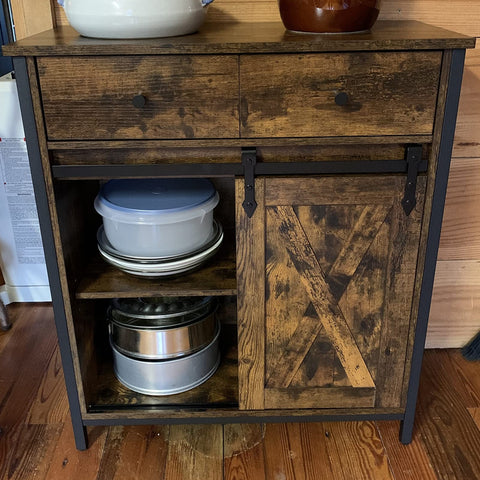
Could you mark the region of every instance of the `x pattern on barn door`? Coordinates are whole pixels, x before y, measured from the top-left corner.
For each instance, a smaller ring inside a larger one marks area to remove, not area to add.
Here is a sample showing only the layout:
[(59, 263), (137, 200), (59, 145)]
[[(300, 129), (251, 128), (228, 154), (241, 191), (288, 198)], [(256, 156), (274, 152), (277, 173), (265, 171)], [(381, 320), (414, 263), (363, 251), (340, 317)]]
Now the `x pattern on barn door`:
[[(289, 179), (266, 178), (260, 196), (259, 206), (262, 211), (253, 225), (265, 240), (265, 250), (251, 244), (250, 253), (264, 270), (263, 277), (253, 281), (265, 282), (264, 300), (255, 299), (263, 305), (257, 309), (259, 316), (263, 308), (266, 322), (263, 330), (250, 323), (264, 321), (250, 314), (243, 321), (239, 311), (239, 340), (242, 345), (254, 330), (264, 337), (257, 341), (263, 344), (263, 361), (250, 349), (253, 357), (240, 364), (240, 387), (256, 389), (256, 399), (246, 408), (284, 408), (287, 404), (294, 408), (399, 407), (401, 402), (404, 368), (409, 336), (412, 291), (414, 286), (425, 182), (420, 178), (417, 194), (417, 208), (408, 217), (400, 206), (406, 177), (394, 176), (362, 177), (305, 177), (301, 191), (294, 190)], [(244, 303), (240, 298), (240, 310)]]

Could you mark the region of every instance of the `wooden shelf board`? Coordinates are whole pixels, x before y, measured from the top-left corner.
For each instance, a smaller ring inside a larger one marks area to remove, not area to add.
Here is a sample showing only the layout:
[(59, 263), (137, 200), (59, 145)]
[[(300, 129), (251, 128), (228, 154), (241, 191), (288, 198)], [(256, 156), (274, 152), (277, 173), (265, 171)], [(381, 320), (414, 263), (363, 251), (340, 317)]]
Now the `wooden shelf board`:
[(98, 254), (87, 267), (85, 276), (80, 280), (76, 293), (76, 299), (103, 299), (119, 297), (125, 298), (144, 297), (150, 297), (164, 295), (169, 296), (174, 295), (178, 296), (187, 295), (199, 296), (208, 295), (223, 296), (236, 295), (237, 291), (234, 244), (227, 238), (218, 253), (201, 268), (188, 274), (171, 277), (156, 279), (136, 277), (123, 272), (108, 264)]

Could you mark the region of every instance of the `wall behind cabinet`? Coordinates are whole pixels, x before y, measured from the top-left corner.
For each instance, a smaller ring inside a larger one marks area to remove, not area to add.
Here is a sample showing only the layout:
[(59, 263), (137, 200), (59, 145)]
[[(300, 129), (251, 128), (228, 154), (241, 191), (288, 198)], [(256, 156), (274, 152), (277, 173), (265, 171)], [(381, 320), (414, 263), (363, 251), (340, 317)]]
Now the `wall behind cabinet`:
[[(447, 197), (427, 341), (427, 347), (460, 347), (480, 329), (480, 44), (476, 49), (468, 51), (462, 89), (452, 165)], [(480, 37), (480, 2), (473, 0), (383, 0), (380, 18), (392, 20), (414, 19), (476, 37)], [(68, 24), (62, 8), (53, 0), (12, 0), (15, 21), (19, 38), (51, 28), (54, 24), (63, 25)], [(280, 20), (276, 0), (217, 0), (209, 7), (208, 22), (256, 22)]]

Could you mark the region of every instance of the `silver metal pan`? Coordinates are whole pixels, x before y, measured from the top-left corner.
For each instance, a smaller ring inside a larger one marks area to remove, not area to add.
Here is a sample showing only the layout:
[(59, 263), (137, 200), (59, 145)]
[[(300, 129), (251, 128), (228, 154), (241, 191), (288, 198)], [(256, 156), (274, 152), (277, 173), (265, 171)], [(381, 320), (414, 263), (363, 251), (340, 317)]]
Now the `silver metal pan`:
[(184, 392), (193, 388), (204, 382), (214, 374), (218, 367), (220, 361), (219, 344), (220, 326), (218, 322), (215, 336), (210, 344), (193, 354), (186, 356), (169, 360), (156, 361), (135, 359), (119, 352), (112, 343), (115, 375), (121, 383), (131, 390), (148, 395), (169, 395)]
[(215, 318), (216, 305), (212, 297), (200, 297), (196, 299), (167, 298), (163, 297), (159, 299), (116, 300), (109, 312), (109, 327), (111, 342), (117, 351), (131, 357), (152, 360), (163, 360), (190, 355), (211, 343), (216, 334), (217, 328)]

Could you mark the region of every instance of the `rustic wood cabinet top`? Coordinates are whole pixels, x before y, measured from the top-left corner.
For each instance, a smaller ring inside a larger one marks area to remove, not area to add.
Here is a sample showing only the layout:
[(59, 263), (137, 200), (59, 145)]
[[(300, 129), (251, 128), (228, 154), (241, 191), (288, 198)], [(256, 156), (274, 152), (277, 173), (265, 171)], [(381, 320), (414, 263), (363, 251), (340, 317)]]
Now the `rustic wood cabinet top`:
[(429, 50), (463, 48), (474, 48), (476, 39), (415, 21), (378, 21), (370, 32), (340, 35), (317, 35), (293, 33), (286, 30), (280, 22), (262, 23), (217, 23), (207, 24), (196, 34), (178, 37), (135, 40), (103, 40), (82, 37), (70, 27), (64, 27), (44, 32), (3, 47), (3, 54), (10, 56), (98, 55), (147, 55), (170, 54), (227, 54), (247, 52), (253, 53), (325, 52), (414, 49)]

